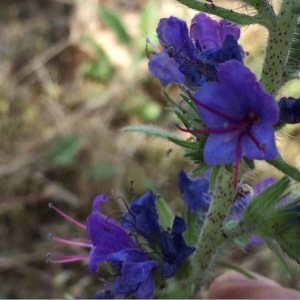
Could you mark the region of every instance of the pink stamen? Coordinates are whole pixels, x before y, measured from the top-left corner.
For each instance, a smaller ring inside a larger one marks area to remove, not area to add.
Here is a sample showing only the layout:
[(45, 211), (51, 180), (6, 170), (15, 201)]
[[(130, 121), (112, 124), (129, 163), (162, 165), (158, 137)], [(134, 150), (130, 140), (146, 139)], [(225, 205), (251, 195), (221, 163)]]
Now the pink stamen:
[(49, 203), (49, 208), (52, 208), (53, 209), (64, 218), (70, 222), (85, 230), (87, 229), (85, 225), (79, 222), (66, 214), (60, 210), (51, 203)]
[(66, 256), (68, 255), (50, 254), (49, 254), (46, 261), (48, 263), (60, 264), (63, 263), (68, 263), (81, 260), (86, 259), (89, 257), (89, 254), (70, 255)]
[(77, 241), (75, 241), (64, 239), (51, 235), (49, 237), (54, 240), (60, 243), (64, 244), (68, 244), (68, 245), (84, 247), (92, 248), (94, 246), (90, 243), (85, 243)]
[(218, 133), (222, 134), (223, 133), (227, 133), (238, 130), (242, 130), (240, 129), (249, 125), (249, 121), (250, 123), (249, 119), (246, 119), (237, 124), (232, 125), (227, 127), (221, 128), (211, 128), (193, 129), (185, 129), (177, 125), (176, 124), (177, 128), (184, 132), (194, 133), (207, 134), (214, 133), (218, 134)]

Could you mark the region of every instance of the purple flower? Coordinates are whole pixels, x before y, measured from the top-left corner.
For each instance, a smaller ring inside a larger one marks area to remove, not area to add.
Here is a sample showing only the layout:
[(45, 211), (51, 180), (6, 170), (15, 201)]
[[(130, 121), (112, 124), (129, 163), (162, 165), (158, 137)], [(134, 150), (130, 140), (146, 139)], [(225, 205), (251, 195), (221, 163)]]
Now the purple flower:
[(174, 219), (172, 228), (171, 232), (169, 231), (163, 231), (161, 235), (163, 262), (161, 268), (162, 272), (162, 276), (166, 278), (172, 277), (174, 275), (177, 268), (179, 266), (185, 261), (185, 259), (195, 251), (194, 247), (187, 246), (183, 237), (182, 234), (186, 229), (185, 223), (183, 219), (176, 216)]
[(110, 254), (107, 259), (113, 263), (119, 271), (111, 288), (114, 295), (119, 295), (125, 297), (132, 294), (138, 299), (147, 299), (152, 298), (154, 290), (154, 282), (151, 273), (152, 269), (156, 267), (157, 263), (149, 258), (149, 256), (139, 249), (124, 249), (120, 251)]
[(136, 243), (126, 230), (115, 220), (101, 213), (98, 206), (102, 202), (107, 202), (108, 198), (103, 195), (98, 195), (93, 202), (93, 211), (87, 218), (87, 225), (80, 223), (67, 215), (51, 204), (51, 207), (62, 216), (79, 227), (87, 231), (89, 238), (78, 242), (59, 238), (52, 236), (54, 240), (65, 244), (90, 248), (90, 254), (86, 253), (79, 255), (62, 256), (53, 254), (48, 254), (48, 261), (54, 263), (64, 263), (71, 262), (83, 259), (89, 259), (88, 265), (90, 272), (96, 272), (100, 263), (105, 261), (109, 262), (115, 266), (118, 272), (113, 282), (106, 284), (105, 288), (98, 291), (96, 295), (99, 298), (109, 296), (129, 296), (134, 295), (138, 298), (152, 298), (154, 290), (154, 283), (151, 274), (152, 269), (158, 264), (150, 258)]
[(128, 212), (122, 218), (122, 225), (127, 229), (134, 233), (138, 233), (142, 236), (149, 242), (149, 246), (159, 252), (161, 251), (163, 261), (161, 265), (161, 272), (163, 277), (173, 277), (178, 266), (182, 264), (187, 257), (195, 250), (195, 248), (187, 246), (183, 237), (182, 234), (186, 229), (184, 220), (178, 216), (174, 218), (172, 230), (162, 230), (159, 224), (155, 203), (156, 196), (150, 191), (132, 201)]
[(161, 19), (158, 25), (157, 30), (158, 37), (163, 48), (163, 51), (159, 52), (152, 56), (148, 64), (150, 72), (161, 81), (164, 86), (170, 83), (179, 83), (194, 87), (200, 86), (207, 81), (213, 81), (217, 80), (217, 69), (219, 64), (232, 59), (243, 60), (243, 50), (237, 43), (240, 33), (239, 27), (237, 25), (224, 20), (218, 22), (213, 20), (209, 17), (202, 13), (198, 13), (192, 20), (190, 36), (185, 22), (175, 17), (165, 18)]
[(212, 165), (232, 163), (236, 164), (235, 184), (237, 184), (237, 173), (240, 160), (244, 157), (251, 159), (266, 160), (272, 160), (276, 158), (278, 154), (275, 142), (275, 137), (274, 130), (272, 126), (277, 123), (279, 115), (278, 107), (273, 97), (265, 92), (261, 84), (256, 80), (255, 76), (249, 69), (239, 62), (235, 60), (231, 60), (220, 65), (218, 72), (218, 76), (219, 82), (211, 82), (207, 83), (191, 97), (197, 106), (199, 113), (207, 128), (199, 129), (179, 129), (192, 133), (209, 134), (204, 147), (204, 159), (206, 163)]
[(89, 269), (93, 272), (97, 270), (97, 265), (101, 262), (107, 260), (108, 255), (112, 253), (117, 252), (123, 249), (132, 248), (137, 248), (136, 244), (126, 230), (119, 225), (115, 220), (108, 217), (100, 212), (99, 207), (99, 202), (107, 202), (108, 198), (104, 195), (100, 195), (95, 198), (93, 205), (93, 212), (88, 216), (87, 221), (87, 230), (90, 238), (92, 242), (93, 246), (90, 253), (89, 262)]
[(187, 174), (182, 170), (181, 170), (179, 174), (178, 182), (178, 186), (181, 194), (188, 207), (189, 210), (196, 212), (200, 211), (207, 212), (210, 204), (211, 198), (211, 193), (209, 193), (209, 179), (204, 177), (204, 176), (193, 180), (189, 178)]
[(280, 121), (285, 123), (288, 124), (293, 124), (300, 123), (300, 98), (298, 99), (291, 97), (284, 97), (279, 100), (278, 104), (280, 109)]
[(129, 212), (122, 216), (121, 222), (123, 227), (131, 231), (132, 232), (137, 233), (144, 237), (147, 241), (152, 242), (158, 241), (160, 236), (161, 230), (158, 221), (158, 215), (156, 209), (155, 202), (156, 196), (151, 190), (138, 198), (132, 200), (130, 205)]
[(201, 48), (206, 50), (213, 49), (218, 47), (222, 47), (225, 40), (228, 35), (232, 35), (237, 41), (240, 36), (240, 30), (239, 25), (233, 23), (229, 21), (222, 19), (220, 21), (216, 21), (212, 19), (204, 13), (199, 13), (192, 18), (190, 34), (192, 39), (198, 43), (196, 44), (200, 44)]

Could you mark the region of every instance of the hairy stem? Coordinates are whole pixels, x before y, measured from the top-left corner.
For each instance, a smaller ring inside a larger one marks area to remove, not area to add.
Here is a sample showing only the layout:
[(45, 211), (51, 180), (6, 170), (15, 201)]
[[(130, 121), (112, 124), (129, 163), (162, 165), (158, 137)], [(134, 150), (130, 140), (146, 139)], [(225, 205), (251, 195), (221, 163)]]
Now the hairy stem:
[[(215, 195), (211, 203), (196, 247), (197, 249), (194, 255), (194, 262), (199, 266), (201, 270), (200, 274), (195, 274), (197, 285), (196, 290), (201, 287), (203, 277), (205, 277), (206, 272), (210, 267), (215, 254), (222, 242), (221, 230), (232, 202), (235, 198), (236, 190), (233, 183), (234, 181), (234, 175), (226, 170), (224, 166), (222, 166), (216, 178)], [(201, 276), (200, 278), (196, 276)]]
[(211, 4), (207, 3), (200, 2), (196, 0), (176, 0), (186, 6), (193, 9), (207, 13), (213, 14), (241, 25), (259, 24), (263, 26), (270, 27), (272, 26), (272, 21), (273, 17), (275, 17), (274, 13), (272, 9), (269, 5), (258, 11), (257, 15), (252, 16), (233, 11), (234, 10), (227, 9), (217, 6), (212, 3)]
[(265, 59), (261, 76), (261, 81), (267, 91), (275, 96), (282, 85), (284, 81), (285, 74), (284, 73), (284, 67), (286, 64), (289, 51), (296, 25), (297, 25), (298, 15), (290, 13), (293, 8), (298, 0), (290, 0), (288, 1), (283, 1), (280, 11), (275, 19), (272, 27), (268, 28), (269, 30), (268, 44), (267, 46)]

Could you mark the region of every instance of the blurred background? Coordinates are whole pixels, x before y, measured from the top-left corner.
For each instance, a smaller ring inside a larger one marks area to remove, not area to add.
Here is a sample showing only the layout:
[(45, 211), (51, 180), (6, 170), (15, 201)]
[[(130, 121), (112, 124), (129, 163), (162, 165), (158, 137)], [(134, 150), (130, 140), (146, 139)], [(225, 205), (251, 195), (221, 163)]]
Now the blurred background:
[[(92, 199), (101, 192), (112, 198), (122, 197), (127, 203), (134, 195), (139, 195), (150, 189), (163, 195), (176, 212), (181, 201), (176, 184), (179, 169), (192, 170), (193, 165), (184, 158), (181, 148), (160, 139), (139, 134), (120, 132), (122, 126), (138, 124), (154, 124), (174, 132), (176, 119), (166, 111), (162, 85), (148, 73), (145, 36), (149, 37), (153, 43), (157, 44), (155, 29), (160, 18), (172, 15), (185, 19), (188, 24), (195, 13), (172, 0), (16, 0), (2, 0), (0, 4), (0, 226), (0, 298), (59, 298), (77, 295), (83, 298), (92, 298), (99, 283), (97, 278), (89, 275), (83, 262), (62, 265), (46, 264), (46, 255), (49, 251), (68, 254), (80, 254), (86, 250), (59, 245), (48, 238), (48, 232), (66, 238), (86, 234), (48, 208), (48, 203), (52, 202), (66, 213), (83, 222), (91, 211)], [(236, 262), (242, 261), (251, 269), (276, 279), (286, 285), (299, 288), (297, 269), (292, 279), (278, 271), (278, 266), (263, 248), (252, 253), (233, 252), (232, 257)], [(240, 42), (248, 53), (246, 64), (256, 73), (260, 72), (267, 32), (259, 26), (243, 27)], [(294, 124), (278, 134), (278, 147), (285, 150), (284, 155), (293, 165), (300, 166), (299, 144), (300, 127)], [(272, 174), (281, 176), (264, 163), (259, 163), (255, 176), (249, 176), (249, 182), (253, 183), (264, 176)], [(300, 97), (299, 81), (294, 81), (283, 88), (280, 93), (284, 96)], [(113, 200), (108, 212), (122, 212), (125, 208), (121, 199)], [(216, 5), (220, 4), (245, 11), (245, 7), (237, 1), (214, 1)], [(176, 86), (170, 86), (167, 90), (175, 99), (179, 99)]]

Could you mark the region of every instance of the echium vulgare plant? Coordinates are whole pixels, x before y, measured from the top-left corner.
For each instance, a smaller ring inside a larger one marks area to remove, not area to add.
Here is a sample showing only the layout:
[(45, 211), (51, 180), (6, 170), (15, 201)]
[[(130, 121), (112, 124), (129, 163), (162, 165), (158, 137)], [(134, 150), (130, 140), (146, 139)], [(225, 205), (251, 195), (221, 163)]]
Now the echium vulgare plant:
[[(69, 221), (86, 231), (87, 238), (83, 240), (68, 240), (51, 235), (55, 241), (71, 245), (89, 248), (89, 252), (74, 256), (49, 254), (48, 261), (54, 263), (63, 263), (86, 259), (88, 270), (100, 278), (99, 288), (95, 293), (95, 298), (180, 298), (195, 297), (206, 284), (216, 265), (228, 266), (248, 275), (247, 271), (222, 259), (225, 251), (234, 245), (244, 249), (265, 243), (288, 270), (288, 265), (284, 259), (286, 255), (300, 263), (300, 199), (295, 190), (300, 179), (299, 170), (285, 162), (277, 149), (275, 133), (287, 124), (300, 123), (300, 100), (288, 95), (280, 98), (278, 94), (282, 86), (291, 79), (299, 79), (300, 69), (300, 4), (298, 0), (282, 0), (278, 11), (274, 10), (271, 2), (267, 0), (242, 0), (244, 11), (252, 13), (245, 14), (217, 6), (211, 1), (177, 0), (182, 4), (197, 11), (188, 29), (186, 22), (174, 16), (161, 19), (157, 27), (157, 35), (160, 43), (159, 47), (151, 43), (151, 38), (146, 38), (154, 50), (148, 51), (149, 71), (165, 86), (176, 83), (181, 91), (181, 100), (172, 100), (165, 91), (168, 109), (176, 115), (180, 122), (175, 128), (192, 136), (185, 140), (160, 128), (145, 125), (125, 127), (124, 131), (138, 131), (164, 138), (184, 148), (185, 157), (192, 161), (195, 170), (189, 174), (181, 170), (178, 177), (178, 187), (183, 200), (181, 212), (175, 215), (163, 198), (151, 191), (132, 199), (126, 210), (117, 218), (103, 215), (98, 204), (110, 201), (106, 195), (99, 195), (94, 200), (91, 214), (87, 217), (86, 224), (78, 222), (53, 205), (54, 210)], [(247, 53), (239, 43), (241, 25), (259, 24), (267, 28), (269, 33), (261, 74), (257, 78), (244, 63)], [(253, 172), (256, 160), (264, 161), (282, 172), (282, 178), (278, 180), (269, 177), (262, 180), (252, 187), (244, 181), (246, 172)]]

